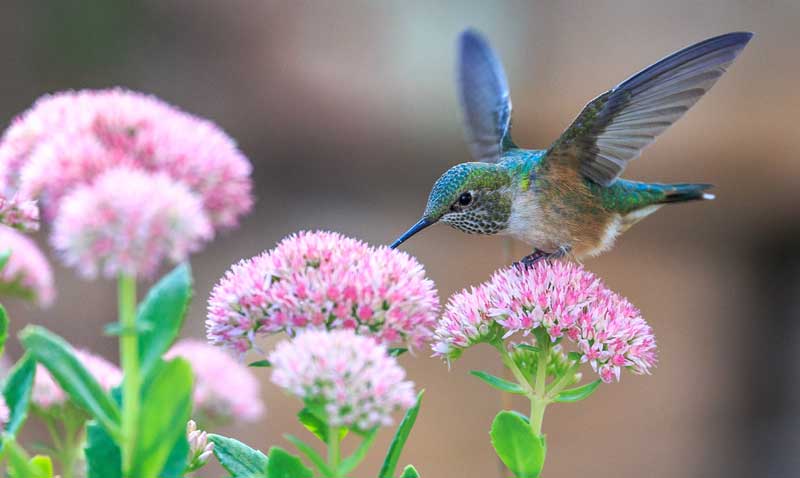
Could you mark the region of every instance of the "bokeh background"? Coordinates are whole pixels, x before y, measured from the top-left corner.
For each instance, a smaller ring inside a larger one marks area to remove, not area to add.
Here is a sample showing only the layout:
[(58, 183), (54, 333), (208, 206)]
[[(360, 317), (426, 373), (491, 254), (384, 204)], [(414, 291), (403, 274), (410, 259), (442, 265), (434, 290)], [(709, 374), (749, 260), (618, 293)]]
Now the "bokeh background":
[[(123, 2), (98, 0), (77, 2), (4, 2), (0, 19), (0, 121), (5, 124), (43, 93), (67, 89), (121, 86), (152, 93), (195, 114), (213, 119), (234, 137), (253, 163), (258, 204), (239, 229), (220, 238), (191, 260), (196, 276), (196, 295), (185, 334), (202, 338), (205, 303), (209, 290), (232, 262), (258, 253), (293, 231), (310, 228), (332, 229), (376, 243), (387, 243), (419, 217), (432, 181), (449, 166), (467, 159), (453, 80), (455, 37), (467, 25), (485, 31), (506, 63), (514, 102), (514, 137), (521, 146), (544, 148), (557, 137), (588, 100), (672, 51), (710, 36), (734, 30), (751, 30), (758, 34), (716, 88), (626, 171), (627, 178), (716, 183), (717, 202), (666, 207), (627, 233), (612, 251), (585, 264), (642, 309), (659, 339), (660, 364), (652, 376), (625, 376), (620, 384), (604, 387), (585, 403), (550, 407), (544, 423), (550, 447), (545, 476), (671, 477), (676, 476), (797, 477), (800, 470), (800, 360), (796, 351), (800, 333), (800, 157), (800, 35), (800, 1), (679, 1), (383, 2), (162, 1)], [(475, 368), (501, 373), (492, 350), (477, 348), (449, 369), (425, 351), (401, 358), (410, 375), (427, 393), (418, 424), (401, 462), (415, 464), (426, 477), (500, 477), (487, 432), (501, 397), (466, 373)], [(116, 360), (115, 341), (102, 335), (103, 325), (115, 319), (115, 284), (78, 280), (71, 270), (57, 269), (58, 302), (46, 312), (18, 302), (9, 303), (15, 329), (28, 322), (43, 324), (76, 343)], [(485, 279), (508, 260), (507, 246), (516, 258), (528, 252), (522, 243), (509, 246), (505, 239), (467, 236), (440, 225), (411, 240), (406, 248), (423, 262), (445, 298), (452, 292)], [(275, 443), (287, 447), (282, 432), (303, 433), (293, 419), (299, 403), (268, 383), (268, 371), (260, 371), (268, 414), (258, 425), (218, 430), (264, 450)], [(386, 429), (359, 476), (374, 476), (392, 432)]]

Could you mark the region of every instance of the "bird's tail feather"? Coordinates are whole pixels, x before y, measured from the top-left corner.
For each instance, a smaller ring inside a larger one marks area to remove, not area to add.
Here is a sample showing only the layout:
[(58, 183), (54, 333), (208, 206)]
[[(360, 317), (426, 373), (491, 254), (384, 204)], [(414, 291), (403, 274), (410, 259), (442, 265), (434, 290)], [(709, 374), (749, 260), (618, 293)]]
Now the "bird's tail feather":
[(714, 186), (710, 184), (669, 184), (663, 186), (664, 197), (657, 203), (662, 204), (700, 200), (711, 200), (716, 197), (712, 193), (705, 192)]

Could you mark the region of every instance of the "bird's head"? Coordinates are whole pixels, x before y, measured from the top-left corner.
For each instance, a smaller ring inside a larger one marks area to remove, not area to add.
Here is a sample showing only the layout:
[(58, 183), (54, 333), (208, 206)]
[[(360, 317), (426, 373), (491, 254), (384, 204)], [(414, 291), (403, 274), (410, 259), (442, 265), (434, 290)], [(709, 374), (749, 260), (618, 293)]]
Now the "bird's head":
[(457, 165), (448, 170), (435, 182), (428, 199), (427, 205), (421, 219), (390, 246), (395, 248), (421, 230), (437, 222), (446, 223), (464, 232), (482, 234), (495, 234), (507, 228), (511, 212), (512, 196), (512, 178), (506, 169), (496, 164), (477, 162), (470, 162)]

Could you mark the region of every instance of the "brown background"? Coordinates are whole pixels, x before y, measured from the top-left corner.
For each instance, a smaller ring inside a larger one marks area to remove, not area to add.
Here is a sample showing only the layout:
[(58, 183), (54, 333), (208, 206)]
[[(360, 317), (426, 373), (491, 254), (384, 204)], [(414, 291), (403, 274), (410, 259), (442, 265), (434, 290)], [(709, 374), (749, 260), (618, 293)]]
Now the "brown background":
[[(198, 289), (185, 335), (203, 336), (204, 303), (211, 287), (233, 260), (254, 255), (292, 231), (307, 228), (333, 229), (377, 243), (387, 243), (417, 219), (432, 181), (447, 167), (466, 159), (452, 75), (456, 34), (471, 25), (488, 34), (507, 65), (515, 108), (515, 140), (525, 147), (546, 147), (591, 98), (668, 53), (709, 36), (740, 29), (756, 31), (757, 37), (714, 90), (628, 169), (626, 177), (663, 181), (715, 182), (718, 201), (666, 208), (628, 232), (612, 251), (586, 265), (640, 307), (657, 332), (661, 363), (652, 376), (628, 376), (579, 405), (553, 406), (544, 420), (550, 448), (546, 477), (797, 476), (800, 469), (800, 368), (795, 345), (800, 335), (798, 190), (800, 171), (800, 94), (800, 1), (742, 1), (354, 2), (183, 1), (95, 2), (4, 2), (0, 19), (0, 118), (4, 123), (44, 93), (69, 88), (121, 86), (153, 93), (191, 112), (212, 118), (234, 137), (254, 164), (258, 203), (239, 229), (222, 237), (192, 259)], [(426, 477), (482, 478), (499, 476), (486, 431), (501, 402), (495, 392), (465, 374), (469, 369), (501, 370), (491, 349), (473, 349), (451, 369), (424, 354), (402, 357), (411, 377), (428, 391), (420, 419), (401, 462), (413, 462)], [(114, 284), (107, 282), (85, 282), (63, 267), (57, 270), (59, 299), (46, 313), (16, 302), (10, 304), (15, 328), (27, 321), (44, 325), (115, 360), (114, 342), (101, 334), (103, 324), (114, 320)], [(406, 246), (426, 265), (444, 298), (456, 290), (483, 280), (503, 262), (504, 239), (466, 236), (442, 226), (428, 230)], [(299, 404), (268, 383), (267, 372), (261, 372), (268, 416), (255, 426), (221, 429), (261, 449), (284, 442), (282, 432), (302, 433), (292, 418)], [(374, 476), (392, 431), (385, 430), (359, 476)], [(517, 243), (515, 256), (529, 252)]]

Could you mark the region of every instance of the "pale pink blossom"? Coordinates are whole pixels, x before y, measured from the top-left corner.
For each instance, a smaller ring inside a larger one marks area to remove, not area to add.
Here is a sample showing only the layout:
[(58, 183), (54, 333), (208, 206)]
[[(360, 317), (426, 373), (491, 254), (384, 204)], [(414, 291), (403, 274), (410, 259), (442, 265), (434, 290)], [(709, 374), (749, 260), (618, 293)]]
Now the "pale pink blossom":
[(184, 339), (177, 342), (164, 357), (169, 358), (180, 357), (185, 359), (191, 364), (195, 379), (193, 397), (195, 412), (200, 412), (206, 415), (246, 422), (257, 421), (263, 414), (264, 408), (260, 395), (260, 389), (258, 381), (250, 369), (221, 349), (202, 341), (193, 339)]
[(588, 362), (605, 382), (619, 380), (621, 368), (626, 368), (636, 373), (647, 373), (656, 363), (656, 346), (652, 330), (642, 317), (639, 311), (624, 298), (610, 290), (593, 274), (576, 264), (565, 261), (540, 261), (531, 268), (511, 267), (498, 272), (487, 282), (473, 289), (460, 292), (451, 297), (435, 332), (434, 355), (455, 359), (465, 348), (480, 342), (495, 342), (519, 333), (526, 337), (535, 329), (541, 327), (554, 343), (565, 338), (573, 342), (583, 362)]
[(31, 232), (39, 229), (39, 209), (35, 201), (22, 199), (16, 195), (6, 198), (0, 195), (0, 224), (4, 224), (24, 232)]
[(93, 184), (80, 186), (64, 197), (53, 225), (51, 243), (65, 264), (76, 268), (84, 277), (93, 278), (100, 274), (111, 279), (121, 274), (142, 277), (151, 277), (165, 260), (180, 262), (212, 238), (213, 230), (202, 207), (201, 199), (182, 183), (176, 182), (163, 172), (154, 174), (126, 168), (113, 168), (100, 175)]
[(8, 423), (10, 419), (10, 411), (5, 400), (4, 396), (0, 393), (0, 433), (4, 432), (5, 428)]
[(270, 379), (277, 385), (308, 403), (318, 404), (329, 425), (336, 427), (353, 427), (363, 430), (392, 423), (392, 412), (409, 408), (415, 401), (413, 383), (405, 379), (405, 372), (398, 364), (395, 358), (388, 355), (386, 348), (370, 337), (358, 336), (351, 330), (310, 331), (299, 334), (296, 338), (280, 342), (269, 356), (273, 371)]
[[(33, 404), (44, 411), (56, 406), (64, 405), (67, 400), (66, 394), (55, 381), (50, 373), (41, 364), (37, 364), (31, 398)], [(109, 391), (121, 383), (122, 379), (122, 372), (118, 367), (105, 359), (84, 350), (77, 349), (73, 351), (80, 362), (88, 372), (99, 384), (105, 391)]]
[(50, 306), (55, 298), (55, 291), (52, 270), (46, 258), (34, 242), (20, 232), (8, 226), (0, 224), (0, 253), (11, 252), (8, 261), (0, 271), (0, 293), (9, 293), (31, 299), (44, 307)]
[(96, 177), (109, 169), (121, 166), (166, 174), (176, 181), (184, 184), (201, 199), (204, 211), (215, 228), (228, 228), (236, 225), (239, 218), (252, 208), (251, 165), (238, 149), (234, 141), (213, 123), (183, 112), (152, 96), (121, 89), (70, 91), (42, 97), (29, 109), (12, 122), (0, 143), (0, 192), (19, 191), (27, 197), (41, 197), (45, 217), (52, 219), (58, 212), (61, 198), (79, 185), (92, 183)]
[(204, 466), (212, 456), (214, 448), (214, 443), (208, 440), (208, 435), (206, 431), (198, 429), (195, 420), (189, 420), (187, 424), (187, 440), (189, 444), (189, 450), (188, 471), (193, 471)]
[(274, 249), (233, 265), (213, 290), (208, 304), (207, 335), (212, 343), (229, 347), (241, 353), (252, 347), (256, 335), (286, 331), (291, 335), (302, 329), (354, 329), (359, 334), (372, 336), (382, 343), (389, 344), (403, 342), (417, 347), (430, 339), (438, 308), (438, 296), (432, 281), (426, 278), (423, 267), (412, 257), (403, 252), (383, 247), (371, 247), (360, 241), (329, 232), (302, 232), (285, 238)]

